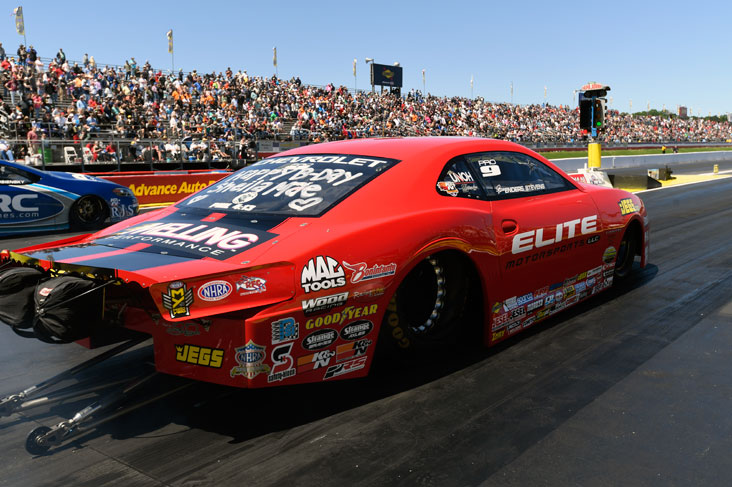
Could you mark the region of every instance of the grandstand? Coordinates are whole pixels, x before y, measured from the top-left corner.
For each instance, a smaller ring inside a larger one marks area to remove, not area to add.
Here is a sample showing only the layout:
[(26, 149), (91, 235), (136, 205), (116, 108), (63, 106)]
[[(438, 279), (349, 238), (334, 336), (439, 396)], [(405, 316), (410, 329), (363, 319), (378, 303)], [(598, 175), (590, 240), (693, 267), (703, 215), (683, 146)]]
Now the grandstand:
[[(587, 141), (579, 127), (576, 107), (541, 105), (517, 105), (460, 97), (436, 97), (413, 90), (400, 96), (389, 93), (356, 92), (329, 84), (325, 86), (304, 85), (298, 78), (289, 80), (251, 76), (244, 71), (211, 73), (185, 72), (172, 73), (154, 69), (147, 63), (139, 67), (133, 58), (122, 65), (96, 65), (91, 59), (81, 63), (58, 57), (21, 62), (8, 57), (0, 65), (0, 76), (4, 89), (0, 115), (0, 137), (4, 138), (10, 151), (2, 150), (0, 156), (22, 159), (34, 164), (57, 162), (73, 163), (205, 163), (233, 161), (240, 163), (255, 159), (257, 150), (266, 153), (306, 143), (354, 137), (452, 135), (491, 137), (510, 140), (534, 147), (581, 146)], [(697, 118), (638, 117), (611, 110), (607, 115), (605, 132), (598, 139), (607, 145), (664, 144), (724, 142), (732, 138), (732, 124)]]

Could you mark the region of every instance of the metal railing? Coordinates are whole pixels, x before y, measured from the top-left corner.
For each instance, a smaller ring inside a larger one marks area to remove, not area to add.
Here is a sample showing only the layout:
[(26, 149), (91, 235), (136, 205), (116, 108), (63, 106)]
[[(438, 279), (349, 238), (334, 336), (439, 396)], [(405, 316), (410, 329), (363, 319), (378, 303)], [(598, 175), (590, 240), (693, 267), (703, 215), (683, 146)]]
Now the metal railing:
[(189, 163), (205, 163), (210, 168), (212, 163), (220, 162), (240, 166), (257, 160), (256, 144), (228, 141), (212, 141), (176, 139), (171, 140), (149, 139), (141, 139), (99, 138), (92, 140), (81, 141), (66, 139), (43, 139), (30, 141), (22, 139), (7, 139), (8, 150), (0, 150), (0, 158), (40, 167), (64, 165), (72, 166), (97, 165), (116, 166), (116, 170), (123, 171), (126, 164), (146, 165), (150, 168), (168, 163), (179, 166)]

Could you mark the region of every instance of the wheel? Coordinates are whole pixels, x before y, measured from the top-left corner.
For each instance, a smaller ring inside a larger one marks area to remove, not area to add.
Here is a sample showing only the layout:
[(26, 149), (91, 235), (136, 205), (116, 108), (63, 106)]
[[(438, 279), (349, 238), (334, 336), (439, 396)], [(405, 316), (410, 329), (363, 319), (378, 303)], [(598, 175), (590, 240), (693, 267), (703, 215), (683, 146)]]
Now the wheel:
[(103, 200), (96, 196), (92, 195), (87, 195), (82, 197), (73, 204), (70, 211), (70, 221), (73, 226), (79, 228), (92, 228), (101, 225), (106, 218), (106, 206)]
[(421, 262), (406, 276), (397, 289), (391, 299), (382, 323), (379, 340), (382, 355), (401, 357), (436, 351), (438, 347), (446, 347), (458, 339), (463, 324), (461, 318), (465, 310), (470, 280), (465, 264), (456, 256), (446, 254), (429, 257)]
[(43, 440), (43, 436), (52, 430), (51, 428), (46, 426), (41, 426), (32, 430), (27, 437), (25, 445), (27, 452), (33, 455), (43, 455), (49, 450), (51, 445)]
[(622, 280), (629, 275), (632, 269), (636, 254), (639, 242), (637, 229), (634, 227), (627, 228), (620, 243), (617, 253), (614, 275), (616, 279)]

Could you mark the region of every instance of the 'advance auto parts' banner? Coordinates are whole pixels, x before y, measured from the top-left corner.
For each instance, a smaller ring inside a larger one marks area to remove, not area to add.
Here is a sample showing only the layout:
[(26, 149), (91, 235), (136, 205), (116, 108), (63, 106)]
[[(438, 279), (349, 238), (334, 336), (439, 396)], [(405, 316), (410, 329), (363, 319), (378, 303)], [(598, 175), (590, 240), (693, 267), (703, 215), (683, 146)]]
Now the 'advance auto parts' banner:
[(167, 204), (176, 202), (210, 185), (231, 174), (230, 172), (203, 173), (193, 173), (181, 172), (181, 174), (157, 174), (151, 173), (147, 174), (100, 176), (104, 179), (129, 187), (134, 193), (140, 205), (159, 204)]

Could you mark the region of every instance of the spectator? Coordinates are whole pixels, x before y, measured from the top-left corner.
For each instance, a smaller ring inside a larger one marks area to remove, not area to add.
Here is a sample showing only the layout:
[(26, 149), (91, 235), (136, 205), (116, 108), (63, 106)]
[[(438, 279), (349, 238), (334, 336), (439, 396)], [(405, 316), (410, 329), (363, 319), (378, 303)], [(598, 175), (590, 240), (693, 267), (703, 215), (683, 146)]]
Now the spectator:
[(0, 142), (0, 159), (10, 161), (12, 162), (15, 161), (14, 155), (10, 147), (10, 146), (6, 140), (2, 139)]
[(3, 46), (2, 47), (2, 43), (0, 43), (0, 61), (4, 61), (6, 58), (6, 52)]

